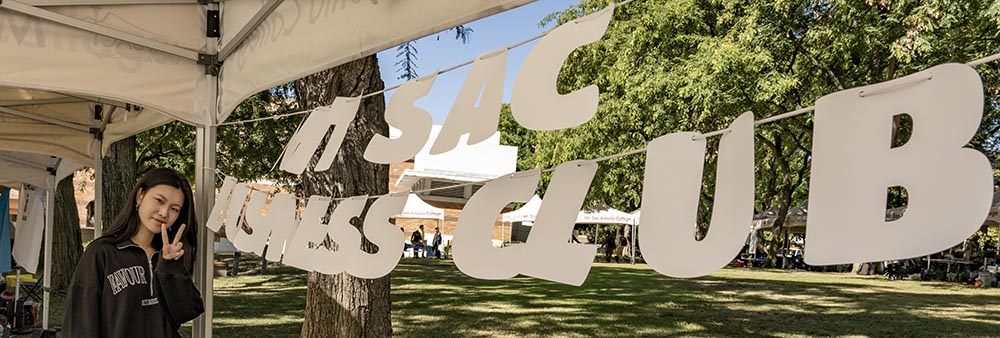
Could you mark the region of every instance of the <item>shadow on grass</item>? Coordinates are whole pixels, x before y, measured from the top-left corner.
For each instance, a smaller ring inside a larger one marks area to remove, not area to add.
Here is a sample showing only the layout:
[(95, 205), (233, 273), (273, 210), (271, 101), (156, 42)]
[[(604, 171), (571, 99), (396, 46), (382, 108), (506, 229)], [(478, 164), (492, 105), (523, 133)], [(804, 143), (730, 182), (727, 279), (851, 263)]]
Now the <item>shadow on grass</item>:
[[(762, 337), (815, 336), (934, 337), (989, 337), (1000, 331), (1000, 289), (973, 289), (949, 283), (898, 281), (856, 277), (844, 274), (737, 269), (725, 269), (711, 276), (695, 279), (677, 279), (660, 275), (646, 266), (595, 264), (583, 287), (568, 286), (527, 277), (496, 281), (478, 280), (464, 275), (449, 261), (403, 259), (392, 274), (392, 313), (394, 334), (399, 337), (623, 337), (737, 336)], [(249, 275), (215, 279), (213, 334), (219, 338), (299, 337), (306, 303), (306, 273), (294, 268), (277, 266), (266, 275)], [(53, 301), (53, 323), (61, 319), (61, 298)], [(190, 323), (181, 333), (190, 338)]]
[(393, 303), (394, 329), (399, 336), (480, 337), (508, 336), (513, 337), (557, 336), (601, 337), (638, 336), (756, 336), (760, 337), (834, 335), (891, 336), (991, 336), (1000, 331), (1000, 292), (972, 289), (972, 294), (913, 291), (888, 282), (829, 274), (743, 271), (687, 280), (663, 276), (645, 267), (595, 265), (583, 287), (574, 287), (523, 277), (500, 281), (476, 280), (461, 274), (450, 262), (404, 260), (393, 274)]

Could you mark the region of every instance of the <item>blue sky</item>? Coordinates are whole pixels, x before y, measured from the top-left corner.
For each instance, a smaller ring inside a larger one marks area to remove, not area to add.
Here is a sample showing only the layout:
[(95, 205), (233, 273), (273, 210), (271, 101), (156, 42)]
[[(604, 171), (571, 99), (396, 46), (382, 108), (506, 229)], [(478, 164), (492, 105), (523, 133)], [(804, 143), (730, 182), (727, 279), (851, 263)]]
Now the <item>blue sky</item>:
[[(563, 10), (578, 2), (578, 0), (539, 0), (526, 5), (466, 24), (474, 30), (467, 44), (455, 39), (453, 32), (438, 33), (418, 40), (415, 46), (419, 53), (417, 57), (417, 73), (422, 76), (471, 60), (480, 54), (518, 43), (553, 28), (553, 23), (541, 28), (537, 25), (549, 13)], [(438, 76), (430, 93), (417, 101), (415, 105), (428, 111), (433, 118), (434, 124), (442, 125), (471, 67), (466, 66)], [(509, 102), (512, 85), (522, 62), (535, 43), (533, 42), (509, 51), (504, 91), (504, 102)], [(398, 59), (394, 48), (378, 53), (381, 74), (387, 88), (406, 82), (396, 78), (401, 74), (395, 64)], [(392, 91), (386, 93), (387, 102), (391, 97)]]

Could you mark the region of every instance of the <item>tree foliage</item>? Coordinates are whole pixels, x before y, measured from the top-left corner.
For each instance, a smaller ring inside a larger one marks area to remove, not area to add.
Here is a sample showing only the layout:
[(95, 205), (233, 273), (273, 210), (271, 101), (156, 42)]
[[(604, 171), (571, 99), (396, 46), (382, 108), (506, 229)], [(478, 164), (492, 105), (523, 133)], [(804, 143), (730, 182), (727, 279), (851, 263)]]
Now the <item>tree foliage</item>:
[[(551, 167), (568, 160), (595, 158), (640, 148), (661, 135), (683, 131), (708, 132), (723, 129), (740, 114), (751, 110), (758, 119), (813, 105), (819, 97), (844, 89), (882, 82), (948, 62), (964, 63), (997, 52), (1000, 47), (1000, 7), (991, 2), (946, 0), (922, 1), (857, 0), (831, 1), (682, 0), (678, 1), (637, 1), (618, 8), (603, 39), (574, 51), (564, 64), (556, 87), (563, 94), (594, 84), (602, 90), (597, 115), (585, 125), (564, 130), (538, 133), (531, 167)], [(807, 201), (813, 118), (808, 114), (760, 126), (756, 129), (756, 210), (779, 209), (778, 230), (789, 207)], [(602, 163), (588, 196), (588, 203), (630, 210), (640, 207), (644, 164), (644, 155), (635, 155)], [(995, 164), (1000, 162), (998, 145), (1000, 70), (995, 62), (977, 67), (985, 83), (986, 106), (980, 131), (968, 145), (987, 154)], [(709, 144), (699, 219), (706, 221), (714, 192), (714, 169), (718, 138)], [(552, 14), (542, 22), (561, 24), (608, 6), (608, 0), (585, 0), (564, 11)], [(889, 207), (905, 204), (905, 191), (890, 192)], [(912, 126), (897, 120), (897, 138), (904, 142)]]
[[(263, 120), (241, 124), (220, 126), (218, 130), (217, 159), (217, 169), (227, 175), (231, 175), (243, 181), (269, 180), (288, 185), (298, 184), (298, 177), (275, 168), (287, 143), (302, 120), (302, 116), (298, 115), (275, 119)], [(173, 122), (138, 135), (137, 161), (139, 165), (139, 172), (143, 173), (152, 168), (163, 167), (174, 168), (193, 181), (195, 173), (194, 163), (196, 132), (194, 127), (180, 122)], [(241, 121), (262, 118), (295, 112), (298, 108), (292, 86), (288, 83), (253, 95), (241, 102), (227, 120), (232, 121)]]

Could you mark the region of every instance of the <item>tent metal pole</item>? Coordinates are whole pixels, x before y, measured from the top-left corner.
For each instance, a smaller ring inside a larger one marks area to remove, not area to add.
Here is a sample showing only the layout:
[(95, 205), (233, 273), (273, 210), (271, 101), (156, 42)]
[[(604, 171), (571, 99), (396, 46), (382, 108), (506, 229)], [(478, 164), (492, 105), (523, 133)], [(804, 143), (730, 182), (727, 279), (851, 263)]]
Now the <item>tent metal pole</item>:
[(249, 37), (250, 33), (257, 29), (260, 24), (285, 0), (268, 0), (258, 12), (250, 19), (248, 23), (241, 28), (229, 41), (221, 50), (218, 55), (218, 61), (224, 61)]
[(86, 102), (86, 101), (78, 98), (70, 97), (66, 97), (64, 98), (38, 99), (30, 100), (4, 100), (0, 101), (0, 106), (11, 106), (34, 105), (56, 104), (65, 103), (69, 103)]
[(0, 3), (0, 8), (5, 8), (16, 12), (76, 28), (112, 38), (128, 42), (163, 52), (196, 61), (198, 60), (198, 52), (127, 33), (67, 16), (44, 9), (32, 6), (13, 0), (5, 0)]
[(46, 194), (46, 209), (44, 233), (45, 240), (44, 249), (43, 303), (42, 326), (46, 331), (49, 327), (50, 292), (51, 280), (52, 254), (54, 216), (56, 185), (55, 176), (56, 168), (51, 168), (47, 179), (48, 187)]
[(197, 127), (196, 157), (196, 210), (200, 226), (197, 247), (197, 265), (195, 273), (195, 283), (201, 291), (205, 308), (204, 314), (195, 319), (193, 338), (212, 338), (213, 300), (213, 279), (214, 245), (215, 233), (204, 227), (215, 198), (215, 175), (216, 155), (215, 151), (216, 139), (216, 127)]
[(40, 7), (49, 6), (83, 6), (106, 5), (119, 5), (142, 4), (195, 4), (199, 3), (198, 0), (22, 0), (22, 3), (29, 5)]
[(67, 122), (42, 116), (16, 110), (4, 107), (0, 107), (0, 113), (4, 113), (38, 121), (60, 126), (79, 131), (90, 132), (90, 127)]
[(635, 265), (635, 248), (637, 241), (636, 235), (637, 235), (636, 225), (636, 221), (633, 221), (631, 229), (631, 234), (632, 232), (630, 247), (631, 252), (630, 256), (632, 265)]
[(94, 185), (95, 189), (94, 210), (94, 239), (99, 238), (103, 233), (103, 206), (104, 202), (103, 189), (103, 149), (103, 139), (98, 139), (96, 143), (96, 150), (93, 154), (94, 158), (94, 162), (95, 180)]
[[(208, 84), (205, 97), (210, 124), (196, 128), (196, 154), (195, 171), (196, 175), (195, 190), (196, 210), (200, 227), (196, 252), (198, 253), (194, 275), (196, 285), (201, 291), (205, 312), (195, 319), (193, 325), (192, 338), (212, 338), (213, 330), (214, 302), (213, 298), (214, 284), (214, 251), (215, 233), (205, 226), (210, 212), (215, 202), (217, 127), (219, 112), (219, 82), (218, 73), (206, 73), (206, 79)], [(219, 41), (218, 37), (207, 36), (206, 41), (206, 50), (212, 53), (217, 50)], [(219, 10), (219, 3), (209, 3), (206, 7), (207, 12)]]

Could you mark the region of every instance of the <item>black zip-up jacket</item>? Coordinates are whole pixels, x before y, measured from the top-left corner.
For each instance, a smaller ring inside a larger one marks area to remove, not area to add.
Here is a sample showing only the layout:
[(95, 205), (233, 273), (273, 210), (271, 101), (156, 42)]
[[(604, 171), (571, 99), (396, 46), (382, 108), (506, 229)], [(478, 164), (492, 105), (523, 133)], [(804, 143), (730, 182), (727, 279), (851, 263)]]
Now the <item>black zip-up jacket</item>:
[[(96, 240), (89, 245), (80, 259), (67, 295), (62, 336), (76, 338), (180, 338), (178, 331), (181, 324), (194, 319), (204, 311), (203, 301), (183, 260), (161, 260), (157, 251), (149, 261), (144, 249), (130, 240), (115, 243), (113, 239), (102, 238)], [(186, 245), (185, 252), (192, 252)]]

